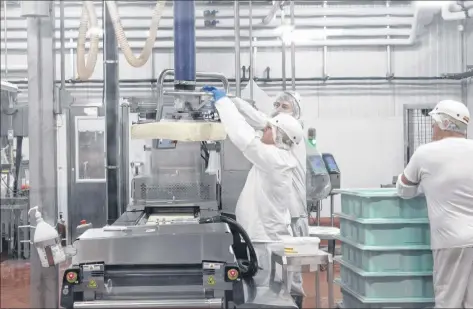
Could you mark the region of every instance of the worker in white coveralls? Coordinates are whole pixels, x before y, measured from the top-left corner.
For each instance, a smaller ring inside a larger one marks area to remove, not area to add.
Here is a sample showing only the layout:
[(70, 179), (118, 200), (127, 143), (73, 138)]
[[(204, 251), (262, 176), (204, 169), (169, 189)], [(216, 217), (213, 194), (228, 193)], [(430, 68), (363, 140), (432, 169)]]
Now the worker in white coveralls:
[(225, 92), (214, 87), (204, 87), (204, 91), (212, 92), (214, 97), (215, 105), (229, 138), (233, 143), (253, 165), (247, 177), (246, 182), (237, 202), (235, 213), (237, 220), (247, 232), (252, 240), (263, 241), (279, 241), (285, 237), (290, 237), (290, 232), (287, 225), (288, 206), (294, 203), (293, 175), (299, 164), (292, 150), (303, 141), (303, 130), (299, 122), (292, 116), (282, 113), (276, 115), (272, 118), (265, 117), (265, 124), (260, 128), (264, 130), (263, 136), (259, 138), (255, 129), (251, 127), (239, 112), (233, 101), (226, 96)]
[[(290, 216), (292, 232), (295, 237), (304, 237), (309, 236), (308, 216), (306, 194), (306, 143), (303, 141), (293, 147), (292, 151), (297, 161), (297, 167), (293, 170), (293, 189), (295, 193), (293, 196), (294, 200), (290, 204)], [(300, 95), (296, 92), (286, 91), (279, 94), (276, 98), (273, 104), (273, 110), (271, 113), (271, 117), (281, 114), (288, 114), (299, 120), (302, 127), (301, 114), (302, 116), (301, 100)], [(240, 98), (234, 98), (233, 101), (238, 109), (245, 118), (247, 122), (257, 130), (262, 130), (270, 117), (264, 113), (254, 108), (251, 104)], [(302, 297), (304, 293), (302, 285), (302, 275), (299, 273), (293, 275), (292, 284), (292, 293), (299, 306), (302, 301)]]
[(434, 264), (433, 277), (436, 308), (473, 308), (473, 140), (466, 139), (467, 126), (470, 120), (470, 115), (466, 106), (462, 103), (450, 100), (440, 101), (430, 114), (433, 120), (433, 142), (420, 146), (413, 155), (403, 173), (399, 177), (397, 183), (397, 190), (400, 197), (405, 198), (414, 198), (418, 193), (418, 186), (422, 189), (427, 201), (431, 233), (431, 244)]

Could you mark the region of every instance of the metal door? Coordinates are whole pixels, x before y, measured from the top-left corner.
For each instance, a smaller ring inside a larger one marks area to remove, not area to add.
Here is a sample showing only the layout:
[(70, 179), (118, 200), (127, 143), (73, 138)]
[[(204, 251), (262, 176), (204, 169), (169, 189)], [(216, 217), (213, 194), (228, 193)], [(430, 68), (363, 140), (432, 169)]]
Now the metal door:
[(69, 172), (68, 213), (68, 223), (69, 231), (68, 235), (71, 235), (71, 240), (76, 239), (76, 227), (80, 224), (81, 220), (86, 220), (87, 223), (92, 223), (94, 227), (103, 227), (106, 223), (106, 180), (105, 157), (106, 150), (105, 131), (105, 120), (99, 108), (95, 107), (73, 107), (69, 110), (68, 127), (69, 160), (68, 164), (70, 173)]
[(435, 106), (435, 104), (425, 104), (421, 105), (404, 105), (404, 162), (406, 166), (415, 151), (420, 145), (426, 144), (432, 141), (432, 119), (428, 114)]

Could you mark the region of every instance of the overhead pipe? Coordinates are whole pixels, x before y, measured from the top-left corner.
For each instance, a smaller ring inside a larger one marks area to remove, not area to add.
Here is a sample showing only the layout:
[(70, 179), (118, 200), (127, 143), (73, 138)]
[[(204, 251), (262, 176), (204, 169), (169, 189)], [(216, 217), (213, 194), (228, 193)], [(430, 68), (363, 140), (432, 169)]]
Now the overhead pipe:
[[(312, 1), (305, 1), (304, 5), (296, 6), (296, 16), (303, 18), (308, 18), (316, 16), (356, 16), (384, 16), (389, 14), (393, 16), (403, 16), (412, 15), (414, 10), (412, 6), (394, 6), (388, 9), (385, 7), (358, 7), (346, 5), (324, 8), (320, 7), (320, 1), (314, 1), (312, 6)], [(143, 20), (142, 16), (148, 15), (153, 1), (138, 1), (143, 3), (147, 2), (146, 6), (133, 5), (133, 9), (126, 9), (128, 1), (120, 1), (119, 6), (125, 9), (119, 14), (122, 21), (126, 19), (141, 20), (149, 29), (149, 20)], [(64, 3), (67, 7), (65, 18), (71, 21), (71, 24), (77, 24), (77, 20), (81, 17), (81, 8), (83, 5), (83, 1), (79, 1), (76, 5), (71, 6), (69, 0)], [(253, 3), (253, 18), (261, 20), (268, 16), (268, 8), (266, 4), (262, 5), (258, 2)], [(205, 11), (209, 10), (209, 4), (204, 1), (196, 1), (196, 19), (203, 20)], [(233, 8), (229, 6), (224, 7), (218, 6), (218, 18), (232, 18), (234, 14)], [(161, 20), (173, 20), (173, 10), (165, 10), (162, 15)], [(15, 10), (9, 14), (9, 20), (20, 21), (20, 13)], [(243, 16), (249, 16), (249, 9), (246, 7), (242, 7), (239, 13)], [(101, 2), (96, 1), (95, 4), (96, 9), (101, 9)], [(279, 10), (282, 5), (276, 5), (275, 16)], [(467, 7), (471, 6), (470, 1), (466, 1)], [(59, 17), (55, 19), (59, 22)], [(274, 16), (272, 22), (275, 22)], [(264, 23), (255, 23), (259, 25)], [(286, 2), (283, 6), (287, 5)]]
[[(449, 21), (460, 20), (464, 20), (473, 16), (473, 1), (470, 1), (458, 2), (462, 4), (457, 4), (457, 1), (451, 1), (451, 2), (442, 6), (441, 14), (443, 19)], [(452, 7), (455, 11), (452, 12)]]
[(3, 1), (4, 7), (3, 6), (4, 24), (4, 47), (1, 48), (4, 49), (3, 55), (4, 54), (5, 77), (8, 78), (8, 54), (7, 41), (8, 35), (7, 16), (7, 1)]
[[(281, 56), (282, 72), (281, 70), (282, 78), (282, 90), (285, 91), (287, 87), (286, 82), (286, 43), (285, 39), (282, 39), (280, 45), (281, 43)], [(281, 19), (281, 25), (284, 26), (285, 24), (285, 14), (284, 10), (281, 10), (280, 21)]]
[(249, 34), (250, 52), (250, 60), (249, 77), (250, 83), (249, 81), (250, 91), (250, 99), (253, 100), (254, 94), (253, 95), (254, 90), (254, 86), (252, 81), (254, 76), (254, 64), (253, 43), (253, 27), (252, 6), (252, 0), (249, 0), (249, 10), (250, 16), (249, 14), (250, 22)]
[[(411, 33), (411, 29), (403, 28), (398, 29), (394, 28), (387, 28), (384, 25), (383, 28), (370, 28), (338, 29), (327, 29), (325, 34), (329, 37), (356, 37), (365, 36), (369, 37), (388, 36), (409, 36)], [(233, 39), (235, 36), (234, 29), (204, 28), (200, 28), (196, 27), (196, 39), (205, 41), (206, 39), (215, 37)], [(253, 37), (264, 38), (275, 38), (280, 36), (281, 32), (280, 27), (268, 29), (252, 29)], [(127, 38), (129, 42), (138, 41), (142, 41), (146, 39), (145, 31), (139, 30), (127, 29)], [(313, 37), (317, 37), (324, 33), (321, 29), (299, 29), (294, 31), (302, 36)], [(66, 43), (66, 48), (73, 47), (78, 35), (77, 29), (69, 30), (66, 29), (66, 38), (69, 42)], [(11, 28), (9, 27), (10, 36), (9, 41), (22, 41), (26, 36), (25, 32), (17, 31), (11, 31)], [(160, 37), (161, 41), (172, 41), (174, 34), (172, 29), (166, 30), (160, 29)], [(249, 37), (249, 28), (248, 31), (243, 31), (242, 37)], [(60, 31), (58, 30), (54, 36), (60, 39)]]
[(274, 2), (268, 14), (262, 19), (262, 23), (263, 25), (267, 25), (273, 21), (278, 11), (282, 8), (286, 1), (274, 1)]
[[(328, 74), (327, 61), (328, 63), (328, 47), (325, 43), (323, 46), (323, 52), (322, 56), (323, 58), (322, 75), (324, 79), (328, 79), (329, 75)], [(325, 37), (324, 38), (326, 41), (327, 35), (327, 27), (324, 27), (323, 29)], [(328, 4), (327, 0), (323, 2), (323, 7), (326, 8), (327, 8)], [(325, 14), (323, 17), (325, 19), (327, 18)]]
[(241, 44), (240, 39), (240, 1), (234, 1), (234, 22), (235, 26), (234, 28), (235, 36), (234, 43), (235, 65), (235, 78), (236, 82), (235, 86), (236, 90), (236, 96), (239, 97), (241, 96), (241, 75), (240, 48)]
[[(291, 42), (291, 79), (292, 91), (296, 91), (296, 79), (295, 81), (296, 75), (296, 70), (295, 49), (295, 43), (292, 39)], [(290, 10), (291, 26), (295, 28), (295, 0), (291, 0), (290, 5)]]

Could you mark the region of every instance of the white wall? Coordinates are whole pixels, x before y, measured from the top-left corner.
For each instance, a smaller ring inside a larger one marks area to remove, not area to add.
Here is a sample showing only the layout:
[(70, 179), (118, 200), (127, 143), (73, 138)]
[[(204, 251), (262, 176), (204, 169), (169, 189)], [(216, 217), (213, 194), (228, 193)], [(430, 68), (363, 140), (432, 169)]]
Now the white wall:
[[(317, 128), (318, 144), (322, 152), (330, 152), (334, 154), (342, 171), (342, 184), (344, 188), (363, 187), (374, 187), (391, 182), (392, 176), (397, 175), (402, 171), (404, 159), (403, 136), (403, 104), (434, 104), (442, 99), (449, 98), (461, 100), (461, 89), (458, 83), (436, 82), (437, 83), (410, 82), (395, 82), (391, 85), (377, 85), (373, 84), (355, 85), (297, 86), (303, 97), (305, 126)], [(393, 48), (392, 59), (393, 73), (397, 76), (436, 76), (446, 73), (453, 73), (462, 71), (460, 59), (460, 45), (457, 22), (443, 22), (437, 16), (420, 36), (414, 46)], [(346, 48), (330, 47), (328, 51), (327, 66), (326, 70), (330, 76), (386, 76), (386, 47)], [(120, 55), (120, 79), (145, 79), (155, 77), (161, 70), (173, 67), (173, 57), (170, 52), (161, 51), (155, 53), (153, 64), (150, 60), (143, 68), (133, 68)], [(235, 77), (234, 56), (231, 50), (204, 52), (197, 53), (197, 71), (218, 71), (230, 78)], [(296, 74), (297, 78), (308, 77), (320, 77), (322, 73), (322, 49), (318, 48), (296, 50)], [(256, 58), (255, 71), (257, 77), (262, 77), (266, 67), (271, 67), (271, 77), (281, 77), (281, 55), (278, 49), (259, 51)], [(100, 100), (101, 89), (88, 89), (70, 91), (85, 100)], [(26, 55), (11, 51), (8, 56), (9, 66), (19, 68), (26, 64)], [(123, 87), (121, 95), (151, 96), (148, 88), (145, 92)], [(92, 79), (101, 79), (103, 74), (101, 56)], [(241, 55), (241, 65), (249, 66), (249, 55), (244, 51)], [(274, 87), (262, 87), (273, 95), (282, 88), (279, 84)], [(16, 73), (10, 70), (10, 78), (26, 77), (20, 68)], [(290, 55), (288, 49), (286, 72), (290, 78)], [(66, 71), (67, 78), (73, 78), (73, 69), (68, 65)], [(323, 215), (328, 216), (328, 207), (324, 207)], [(69, 54), (66, 60), (67, 65), (72, 62)], [(57, 73), (59, 77), (59, 59), (57, 59)], [(2, 56), (2, 70), (5, 62)]]

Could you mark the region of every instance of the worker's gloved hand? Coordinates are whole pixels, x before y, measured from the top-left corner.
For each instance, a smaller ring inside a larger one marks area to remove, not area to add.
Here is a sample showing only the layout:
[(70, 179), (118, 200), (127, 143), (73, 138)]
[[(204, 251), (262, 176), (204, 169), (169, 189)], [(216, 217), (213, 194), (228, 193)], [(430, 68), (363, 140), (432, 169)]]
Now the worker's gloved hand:
[(226, 94), (224, 90), (218, 89), (216, 87), (210, 86), (206, 86), (201, 89), (206, 92), (210, 92), (214, 95), (213, 96), (215, 102), (221, 99), (222, 98), (226, 97)]

